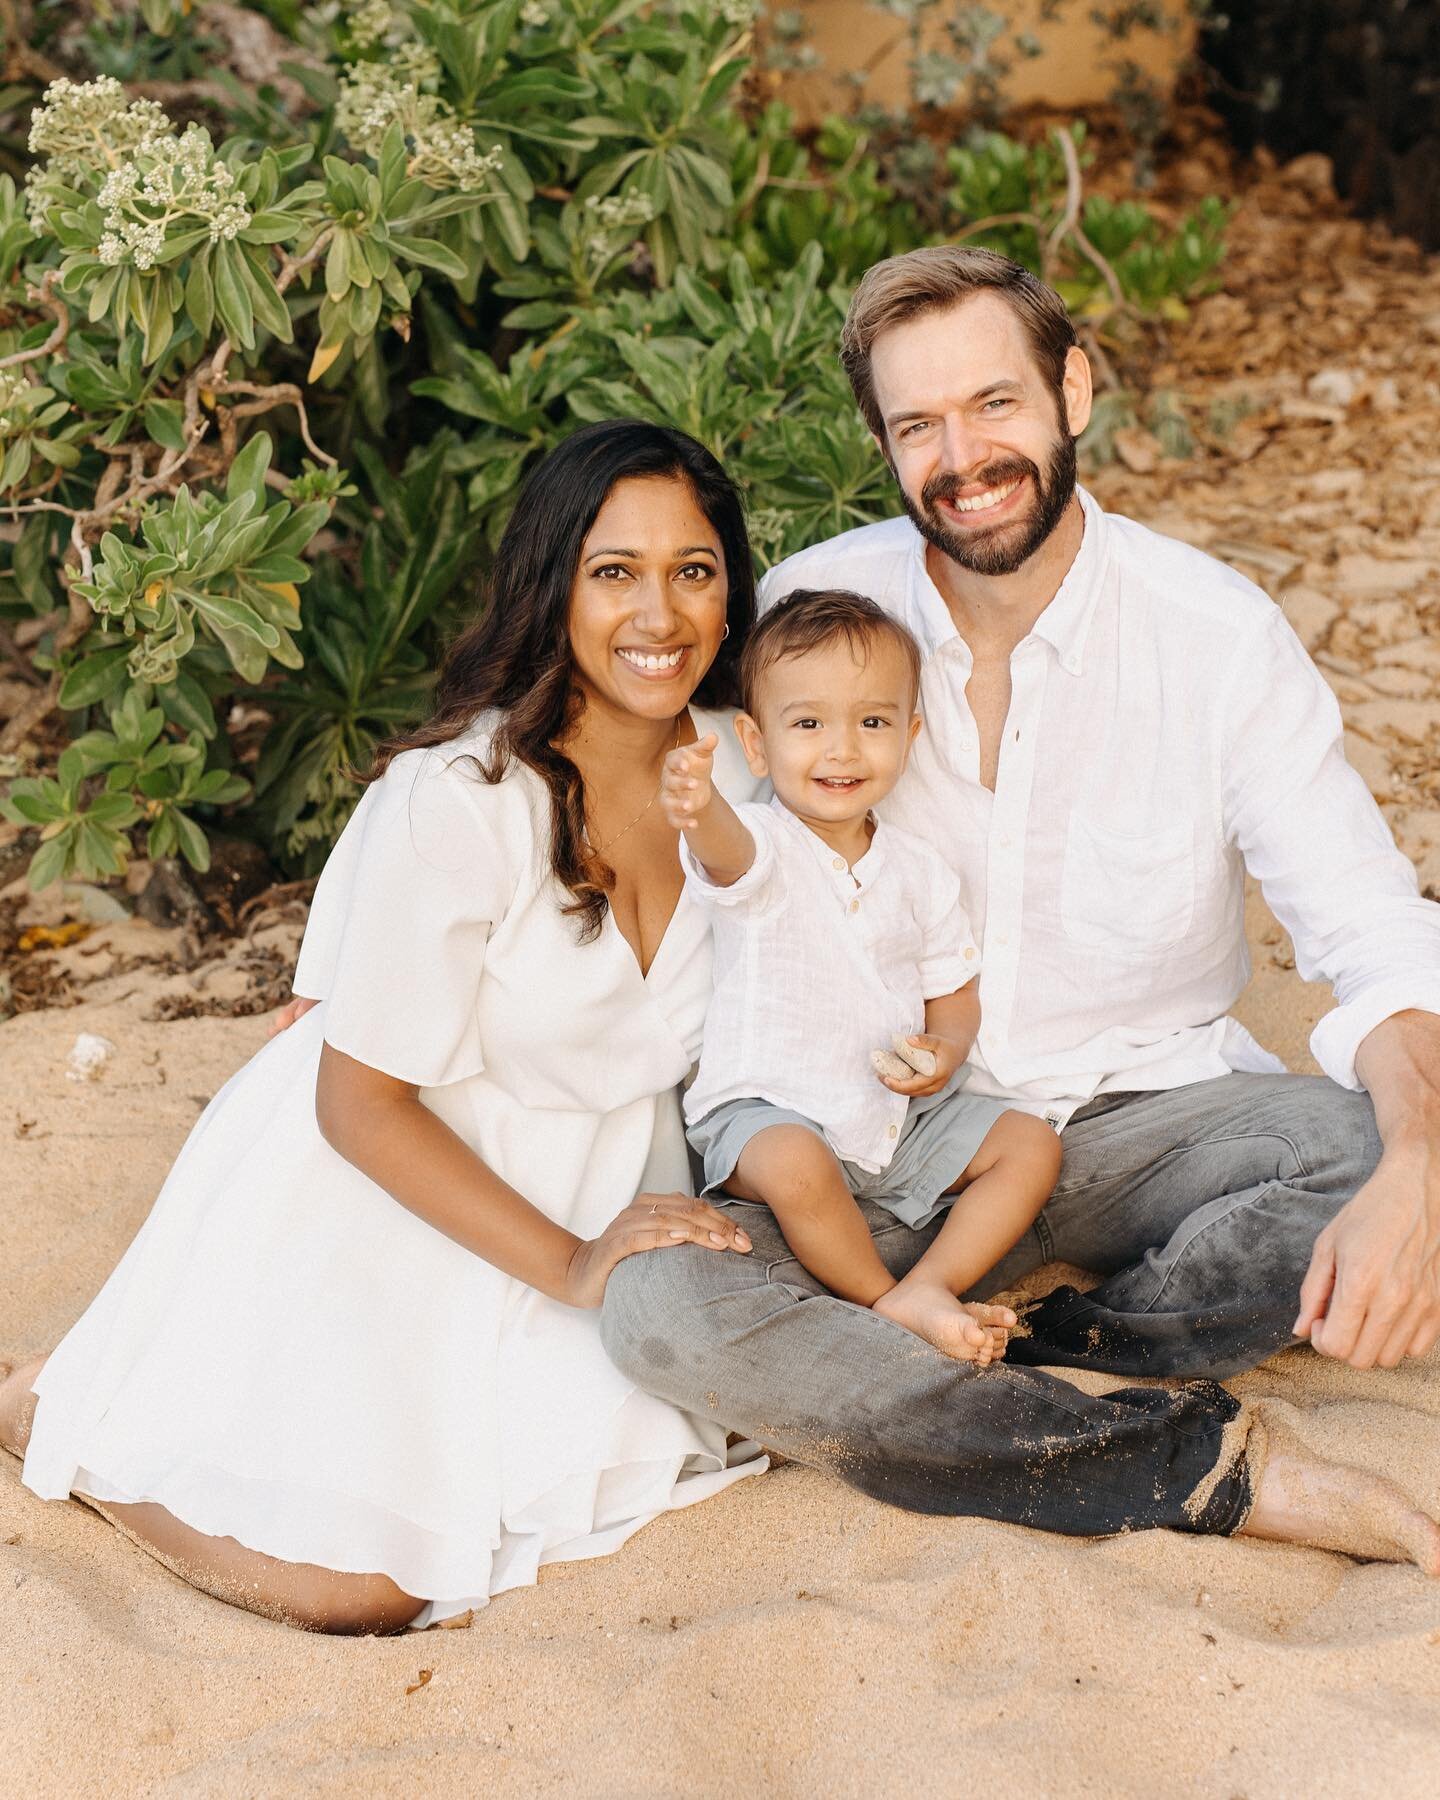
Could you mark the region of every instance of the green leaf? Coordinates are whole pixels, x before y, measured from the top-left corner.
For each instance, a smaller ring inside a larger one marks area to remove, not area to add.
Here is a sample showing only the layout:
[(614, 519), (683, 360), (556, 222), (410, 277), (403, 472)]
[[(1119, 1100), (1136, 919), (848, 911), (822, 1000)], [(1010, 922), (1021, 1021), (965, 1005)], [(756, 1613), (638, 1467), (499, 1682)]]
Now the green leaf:
[(412, 263), (433, 269), (457, 281), (463, 279), (467, 272), (464, 260), (438, 241), (391, 234), (391, 245), (396, 253)]
[(351, 234), (347, 230), (336, 228), (328, 249), (325, 264), (325, 289), (330, 299), (337, 302), (345, 297), (351, 284)]
[(62, 710), (74, 710), (91, 705), (117, 691), (123, 683), (130, 650), (129, 644), (121, 644), (92, 655), (70, 669), (62, 682), (59, 694), (59, 704)]
[(156, 695), (167, 717), (184, 729), (198, 731), (207, 739), (213, 739), (218, 728), (212, 704), (204, 689), (194, 677), (181, 670), (174, 681), (158, 687)]
[(35, 452), (52, 465), (67, 469), (75, 467), (80, 461), (82, 453), (79, 446), (65, 441), (50, 439), (36, 436), (31, 441)]
[(245, 496), (250, 499), (254, 511), (263, 507), (265, 496), (264, 476), (270, 465), (273, 447), (271, 438), (261, 429), (251, 436), (231, 464), (226, 480), (226, 500), (233, 501)]
[(273, 648), (279, 641), (279, 632), (252, 608), (243, 602), (228, 596), (207, 593), (194, 596), (197, 610), (218, 628), (223, 627), (227, 634), (245, 633), (267, 649)]
[(209, 845), (202, 829), (182, 812), (172, 807), (169, 814), (174, 826), (180, 851), (193, 868), (201, 872), (208, 870), (211, 860)]
[(221, 239), (214, 250), (214, 279), (217, 311), (228, 334), (245, 350), (253, 349), (255, 344), (253, 324), (254, 312), (248, 286), (243, 277), (244, 263), (240, 253), (233, 242)]
[(202, 339), (209, 337), (215, 314), (215, 290), (210, 268), (210, 256), (201, 254), (193, 259), (185, 288), (185, 311)]
[(186, 443), (183, 407), (178, 400), (152, 400), (145, 405), (142, 416), (147, 434), (162, 447), (177, 451), (184, 450)]
[(65, 873), (70, 857), (73, 840), (71, 834), (65, 833), (42, 843), (31, 860), (27, 874), (28, 883), (32, 890), (37, 892), (47, 887)]

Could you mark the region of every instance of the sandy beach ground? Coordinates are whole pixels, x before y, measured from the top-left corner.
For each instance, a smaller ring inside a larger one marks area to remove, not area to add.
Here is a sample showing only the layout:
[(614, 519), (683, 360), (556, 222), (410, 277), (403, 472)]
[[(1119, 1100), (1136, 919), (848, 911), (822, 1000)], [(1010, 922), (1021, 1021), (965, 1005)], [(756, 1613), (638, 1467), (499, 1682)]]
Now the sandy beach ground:
[[(507, 1594), (465, 1628), (359, 1642), (309, 1637), (199, 1596), (81, 1507), (36, 1502), (0, 1454), (0, 1768), (13, 1795), (567, 1794), (872, 1793), (1243, 1797), (1433, 1795), (1440, 1790), (1440, 1585), (1407, 1568), (1357, 1564), (1323, 1551), (1152, 1533), (1084, 1543), (986, 1522), (910, 1517), (792, 1465), (650, 1526), (612, 1559), (548, 1569), (538, 1589)], [(1125, 459), (1093, 483), (1105, 503), (1212, 549), (1270, 588), (1321, 662), (1346, 711), (1354, 757), (1429, 889), (1440, 889), (1440, 281), (1414, 250), (1332, 216), (1308, 160), (1250, 194), (1235, 224), (1235, 291), (1205, 304), (1176, 349), (1176, 376), (1248, 398), (1223, 452), (1170, 464), (1134, 434)], [(232, 1004), (299, 941), (297, 908), (188, 974), (174, 965), (180, 937), (134, 921), (99, 927), (52, 958), (74, 1004), (21, 1013), (0, 1028), (0, 1351), (19, 1355), (52, 1345), (84, 1306), (133, 1234), (202, 1104), (264, 1039), (263, 1016), (150, 1018), (159, 1002)], [(1331, 1457), (1394, 1473), (1431, 1510), (1440, 1509), (1440, 1354), (1391, 1374), (1358, 1374), (1297, 1349), (1232, 1385), (1279, 1400), (1302, 1439)], [(1296, 1069), (1326, 994), (1299, 982), (1284, 934), (1254, 897), (1249, 925), (1256, 972), (1240, 1013)], [(106, 1035), (118, 1050), (96, 1081), (67, 1080), (66, 1057), (80, 1031)], [(55, 924), (67, 910), (53, 894), (28, 903), (21, 920)]]

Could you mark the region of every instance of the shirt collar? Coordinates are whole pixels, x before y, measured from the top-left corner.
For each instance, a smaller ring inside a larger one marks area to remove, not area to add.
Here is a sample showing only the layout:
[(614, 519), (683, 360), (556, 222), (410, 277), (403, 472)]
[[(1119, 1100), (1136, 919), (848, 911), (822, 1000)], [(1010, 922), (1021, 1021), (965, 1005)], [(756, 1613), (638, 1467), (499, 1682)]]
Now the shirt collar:
[(869, 887), (886, 861), (888, 829), (879, 817), (872, 814), (874, 829), (868, 849), (852, 868), (835, 850), (791, 812), (777, 796), (772, 796), (769, 803), (771, 809), (797, 839), (803, 842), (816, 863), (833, 885), (841, 886), (848, 896)]
[[(1084, 531), (1080, 548), (1052, 601), (1037, 619), (1030, 635), (1050, 643), (1067, 674), (1078, 675), (1083, 671), (1082, 653), (1108, 565), (1108, 527), (1103, 509), (1084, 487), (1076, 486), (1084, 517)], [(948, 609), (926, 568), (926, 539), (912, 524), (910, 597), (912, 602), (909, 623), (919, 641), (926, 660), (945, 644), (959, 636)]]
[(1108, 564), (1107, 524), (1103, 510), (1084, 488), (1076, 488), (1084, 516), (1084, 530), (1081, 545), (1054, 598), (1036, 621), (1031, 634), (1052, 644), (1063, 669), (1072, 676), (1081, 674), (1083, 651)]

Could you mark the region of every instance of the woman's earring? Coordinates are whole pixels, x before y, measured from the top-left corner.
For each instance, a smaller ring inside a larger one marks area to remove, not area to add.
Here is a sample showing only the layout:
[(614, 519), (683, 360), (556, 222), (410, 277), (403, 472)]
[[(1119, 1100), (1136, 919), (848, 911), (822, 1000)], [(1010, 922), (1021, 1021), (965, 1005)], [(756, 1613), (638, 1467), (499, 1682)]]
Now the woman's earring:
[(722, 632), (722, 642), (730, 636), (730, 627), (728, 621), (724, 625)]

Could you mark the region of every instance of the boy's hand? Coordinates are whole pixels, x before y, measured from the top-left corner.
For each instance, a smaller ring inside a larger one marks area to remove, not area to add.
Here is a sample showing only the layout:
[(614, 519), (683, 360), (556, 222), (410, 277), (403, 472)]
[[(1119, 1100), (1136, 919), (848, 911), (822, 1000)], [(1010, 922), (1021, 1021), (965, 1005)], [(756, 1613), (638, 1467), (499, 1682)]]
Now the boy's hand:
[(695, 825), (711, 803), (714, 793), (711, 777), (713, 759), (719, 738), (712, 731), (692, 745), (676, 747), (667, 754), (662, 770), (660, 797), (662, 809), (669, 824), (680, 831)]
[(906, 1080), (877, 1072), (877, 1079), (894, 1092), (911, 1097), (929, 1096), (942, 1090), (964, 1062), (964, 1054), (960, 1046), (950, 1039), (932, 1034), (914, 1034), (904, 1040), (907, 1045), (930, 1052), (935, 1058), (934, 1072), (927, 1076), (913, 1074)]

